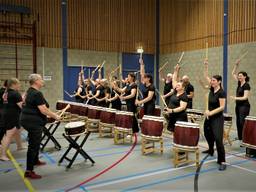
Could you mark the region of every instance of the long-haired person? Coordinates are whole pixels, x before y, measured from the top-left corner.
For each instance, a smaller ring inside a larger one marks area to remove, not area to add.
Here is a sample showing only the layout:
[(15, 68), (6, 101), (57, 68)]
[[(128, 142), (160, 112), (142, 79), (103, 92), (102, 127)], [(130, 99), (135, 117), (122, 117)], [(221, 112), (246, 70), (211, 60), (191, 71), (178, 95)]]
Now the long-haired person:
[(24, 176), (33, 179), (40, 179), (41, 175), (36, 174), (34, 171), (34, 165), (43, 165), (46, 163), (39, 160), (39, 152), (43, 129), (47, 121), (47, 116), (56, 119), (54, 120), (59, 120), (60, 117), (49, 109), (49, 105), (45, 98), (40, 90), (43, 87), (44, 83), (40, 74), (31, 74), (29, 77), (30, 86), (26, 93), (26, 96), (24, 106), (23, 106), (20, 118), (20, 122), (24, 129), (28, 131), (28, 143), (27, 160), (27, 164), (26, 171)]
[(7, 88), (4, 93), (2, 97), (3, 99), (3, 113), (2, 111), (3, 119), (3, 125), (5, 132), (5, 134), (3, 138), (1, 143), (2, 145), (2, 149), (1, 151), (2, 153), (0, 157), (0, 160), (4, 161), (8, 161), (9, 160), (6, 154), (6, 152), (12, 140), (17, 133), (18, 135), (18, 129), (20, 129), (20, 127), (19, 118), (22, 106), (22, 98), (20, 93), (19, 92), (20, 87), (20, 83), (18, 79), (14, 78), (12, 78), (7, 81)]
[(1, 141), (3, 137), (5, 132), (3, 124), (2, 112), (3, 110), (3, 95), (7, 87), (7, 80), (5, 80), (2, 87), (0, 89), (0, 143), (1, 145)]
[(208, 75), (208, 62), (206, 59), (204, 62), (205, 66), (204, 73), (205, 77), (210, 85), (210, 89), (208, 97), (208, 109), (206, 109), (205, 114), (206, 118), (204, 124), (204, 134), (208, 144), (209, 148), (208, 150), (204, 151), (203, 152), (203, 153), (207, 153), (213, 156), (214, 152), (214, 141), (216, 144), (217, 151), (218, 155), (218, 159), (217, 162), (219, 165), (219, 170), (223, 172), (226, 168), (225, 159), (225, 151), (223, 143), (224, 119), (223, 113), (225, 106), (226, 98), (226, 94), (221, 85), (222, 79), (223, 78), (219, 75), (214, 75), (211, 79)]
[(135, 116), (137, 112), (137, 108), (135, 104), (137, 90), (137, 86), (135, 82), (135, 74), (133, 73), (129, 73), (127, 78), (128, 84), (123, 89), (116, 87), (116, 89), (119, 93), (124, 94), (122, 93), (126, 94), (124, 96), (122, 95), (121, 94), (120, 99), (126, 101), (127, 109), (127, 111), (135, 113), (134, 114), (133, 121), (133, 125), (132, 130), (133, 128), (133, 133), (135, 133), (139, 132), (138, 124), (137, 120)]
[(141, 81), (142, 85), (143, 83), (144, 88), (142, 92), (143, 94), (143, 99), (141, 100), (136, 100), (136, 105), (142, 105), (143, 103), (144, 113), (146, 115), (154, 115), (155, 107), (156, 96), (155, 93), (155, 88), (153, 84), (153, 79), (152, 75), (148, 74), (145, 73), (145, 69), (143, 60), (141, 57), (139, 61), (140, 65)]
[(231, 100), (232, 99), (236, 101), (235, 114), (236, 112), (236, 121), (238, 138), (241, 142), (242, 138), (243, 128), (246, 116), (248, 116), (250, 112), (250, 104), (248, 98), (250, 94), (249, 76), (248, 76), (246, 72), (242, 71), (241, 71), (237, 73), (237, 69), (239, 65), (240, 61), (241, 60), (237, 60), (233, 69), (232, 74), (234, 78), (238, 83), (238, 85), (236, 91), (236, 96), (231, 96)]
[(111, 108), (118, 110), (121, 110), (122, 105), (121, 101), (117, 92), (118, 92), (119, 84), (117, 80), (113, 80), (115, 81), (111, 82), (111, 88), (112, 86), (111, 93), (111, 97), (108, 99), (106, 100), (111, 103)]
[(178, 121), (188, 121), (187, 112), (186, 114), (186, 109), (188, 101), (188, 98), (185, 92), (185, 86), (183, 82), (181, 81), (177, 81), (177, 79), (179, 72), (180, 68), (178, 64), (177, 64), (174, 71), (172, 83), (173, 83), (174, 91), (174, 92), (170, 97), (168, 104), (168, 108), (163, 109), (168, 113), (169, 113), (169, 118), (168, 125), (167, 129), (172, 132), (176, 131), (175, 130), (175, 123)]

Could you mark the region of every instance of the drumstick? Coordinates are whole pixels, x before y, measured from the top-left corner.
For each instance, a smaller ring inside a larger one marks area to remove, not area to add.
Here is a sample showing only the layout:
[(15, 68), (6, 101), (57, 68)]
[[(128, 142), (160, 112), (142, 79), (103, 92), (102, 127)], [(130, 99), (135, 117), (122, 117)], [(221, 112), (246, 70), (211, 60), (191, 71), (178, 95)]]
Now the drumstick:
[(240, 62), (248, 53), (248, 51), (247, 51), (239, 58)]
[(208, 42), (206, 42), (206, 46), (205, 59), (208, 60)]
[(163, 65), (164, 66), (160, 67), (159, 72), (161, 72), (164, 68), (169, 62), (170, 61), (166, 61)]
[[(209, 93), (206, 93), (205, 97), (206, 103), (206, 112), (208, 109), (208, 105)], [(206, 118), (209, 119), (208, 115)]]
[(71, 96), (71, 98), (75, 96), (70, 94), (65, 90), (64, 89), (64, 93), (66, 93), (70, 98)]
[(67, 110), (71, 107), (69, 103), (61, 112), (61, 114), (59, 116), (61, 117), (66, 111)]
[(102, 64), (100, 66), (99, 70), (102, 69), (102, 68), (104, 65), (106, 61), (104, 60)]
[(156, 91), (160, 97), (165, 107), (168, 107), (163, 97), (160, 93), (158, 89), (155, 88)]
[(183, 51), (178, 61), (178, 63), (179, 65), (182, 60), (184, 55), (184, 53)]

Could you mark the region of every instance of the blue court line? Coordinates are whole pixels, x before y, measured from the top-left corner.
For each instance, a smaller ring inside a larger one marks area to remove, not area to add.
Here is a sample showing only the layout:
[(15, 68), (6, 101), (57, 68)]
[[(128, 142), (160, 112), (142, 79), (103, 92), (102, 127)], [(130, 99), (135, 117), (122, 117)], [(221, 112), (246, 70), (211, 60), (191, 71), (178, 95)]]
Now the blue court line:
[[(125, 176), (119, 177), (114, 178), (101, 181), (95, 182), (84, 186), (87, 187), (88, 187), (100, 184), (116, 181), (120, 180), (134, 177), (152, 173), (165, 170), (168, 169), (175, 168), (172, 166), (165, 166), (167, 167), (157, 168), (159, 169), (154, 169), (147, 171), (133, 174)], [(210, 161), (212, 160), (217, 158), (215, 157), (211, 157), (206, 161)], [(235, 156), (235, 154), (239, 154), (241, 152), (236, 152), (238, 153), (233, 153)]]
[[(175, 181), (181, 179), (182, 179), (193, 176), (197, 173), (192, 172), (194, 173), (191, 173), (187, 174), (174, 177), (169, 179), (165, 179), (154, 182), (149, 183), (142, 185), (129, 188), (122, 190), (121, 191), (121, 192), (134, 191), (139, 189), (146, 188), (156, 185), (162, 184), (163, 183)], [(201, 174), (206, 173), (216, 171), (219, 169), (217, 168), (211, 168), (203, 170), (200, 172)], [(230, 165), (237, 165), (242, 164), (249, 161), (250, 160), (239, 160), (241, 161), (237, 161), (234, 163)]]
[(84, 192), (88, 192), (88, 190), (84, 189), (86, 188), (82, 186), (78, 187), (84, 191)]
[(49, 164), (56, 164), (56, 160), (50, 156), (47, 152), (44, 152), (42, 153), (45, 158), (51, 163)]

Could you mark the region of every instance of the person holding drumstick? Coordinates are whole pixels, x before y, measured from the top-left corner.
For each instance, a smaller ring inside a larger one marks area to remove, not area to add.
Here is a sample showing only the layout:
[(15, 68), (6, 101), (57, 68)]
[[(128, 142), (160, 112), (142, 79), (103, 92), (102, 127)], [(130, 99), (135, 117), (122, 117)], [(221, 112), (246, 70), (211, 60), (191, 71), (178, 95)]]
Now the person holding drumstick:
[(177, 81), (178, 74), (180, 69), (179, 65), (177, 64), (174, 71), (172, 83), (173, 83), (174, 91), (169, 100), (168, 107), (164, 109), (169, 115), (169, 121), (167, 129), (172, 132), (174, 132), (175, 126), (176, 121), (188, 121), (187, 112), (186, 114), (186, 109), (188, 101), (188, 98), (185, 92), (185, 86), (183, 82), (181, 81)]
[(135, 103), (136, 105), (140, 105), (144, 104), (144, 113), (145, 115), (149, 115), (153, 116), (154, 115), (155, 107), (155, 103), (156, 97), (155, 92), (155, 88), (153, 84), (153, 79), (152, 75), (148, 74), (145, 73), (144, 63), (142, 58), (139, 59), (140, 67), (141, 78), (141, 82), (144, 86), (143, 93), (143, 99), (141, 100), (136, 100)]
[(41, 175), (36, 174), (33, 170), (35, 165), (45, 165), (46, 163), (39, 160), (39, 153), (40, 145), (43, 129), (47, 121), (47, 116), (48, 116), (56, 120), (60, 120), (60, 117), (49, 109), (49, 105), (40, 91), (44, 84), (41, 75), (37, 74), (31, 74), (29, 77), (30, 88), (27, 90), (26, 95), (25, 102), (21, 112), (20, 121), (21, 125), (28, 131), (28, 140), (29, 146), (28, 144), (27, 159), (27, 166), (26, 171), (24, 177), (35, 179), (40, 179)]
[(111, 98), (107, 99), (107, 101), (111, 103), (113, 109), (120, 110), (121, 110), (122, 104), (118, 94), (117, 93), (118, 91), (117, 90), (119, 87), (120, 82), (119, 85), (117, 81), (118, 80), (114, 80), (111, 84), (112, 88), (111, 93)]
[(246, 72), (242, 71), (238, 73), (237, 74), (237, 69), (239, 65), (240, 61), (241, 60), (237, 60), (233, 69), (232, 74), (235, 80), (238, 81), (238, 84), (236, 92), (236, 96), (230, 96), (230, 98), (236, 101), (235, 114), (236, 112), (236, 121), (238, 138), (240, 141), (241, 143), (242, 139), (243, 127), (244, 125), (246, 116), (248, 116), (250, 112), (250, 104), (248, 98), (250, 94), (249, 76), (248, 76)]
[(132, 130), (133, 128), (133, 133), (135, 133), (139, 132), (139, 129), (137, 120), (135, 116), (137, 112), (137, 108), (135, 104), (137, 90), (137, 86), (135, 82), (135, 74), (133, 73), (129, 73), (128, 76), (127, 80), (129, 84), (125, 87), (123, 89), (116, 87), (115, 88), (119, 93), (124, 94), (122, 93), (126, 94), (123, 96), (121, 95), (119, 98), (126, 101), (127, 109), (128, 112), (133, 112), (134, 114), (133, 121), (133, 125)]
[(219, 75), (214, 75), (211, 79), (208, 75), (208, 62), (207, 58), (204, 62), (205, 67), (204, 72), (205, 77), (209, 83), (210, 84), (210, 88), (208, 98), (206, 102), (207, 102), (208, 108), (205, 112), (204, 114), (206, 118), (204, 124), (204, 134), (208, 144), (209, 148), (208, 150), (204, 151), (203, 152), (203, 153), (207, 153), (213, 156), (214, 152), (214, 142), (216, 142), (216, 146), (218, 155), (218, 159), (217, 162), (219, 165), (219, 170), (223, 172), (226, 168), (225, 159), (225, 151), (223, 143), (224, 119), (223, 113), (225, 106), (226, 98), (226, 94), (221, 85), (222, 79), (223, 78)]

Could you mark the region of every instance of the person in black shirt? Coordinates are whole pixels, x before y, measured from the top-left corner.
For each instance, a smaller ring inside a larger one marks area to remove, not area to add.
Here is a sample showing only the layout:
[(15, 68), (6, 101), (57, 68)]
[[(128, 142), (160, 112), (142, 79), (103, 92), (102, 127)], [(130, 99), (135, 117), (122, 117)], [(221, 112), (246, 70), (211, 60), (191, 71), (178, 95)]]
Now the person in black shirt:
[(82, 69), (80, 73), (79, 71), (78, 79), (77, 88), (75, 91), (75, 98), (76, 102), (83, 103), (84, 103), (86, 93), (86, 89), (84, 81), (84, 74)]
[(96, 79), (95, 84), (96, 88), (95, 92), (96, 91), (95, 95), (93, 95), (90, 97), (87, 98), (91, 100), (94, 99), (96, 100), (96, 104), (97, 106), (106, 107), (105, 92), (104, 85), (103, 87), (100, 79)]
[(141, 105), (144, 104), (144, 114), (147, 115), (154, 115), (155, 107), (155, 103), (156, 97), (155, 92), (155, 88), (153, 84), (153, 79), (152, 75), (148, 74), (145, 74), (145, 72), (144, 63), (142, 58), (141, 57), (139, 61), (140, 63), (141, 83), (144, 85), (143, 95), (143, 99), (141, 100), (136, 100), (135, 104), (137, 105)]
[(20, 113), (22, 105), (22, 98), (19, 92), (18, 91), (20, 88), (20, 84), (19, 80), (15, 78), (12, 78), (7, 81), (7, 88), (4, 93), (2, 97), (3, 99), (3, 112), (2, 110), (3, 125), (5, 134), (3, 138), (1, 143), (2, 145), (1, 155), (0, 160), (4, 161), (8, 161), (9, 160), (6, 154), (6, 152), (12, 139), (18, 132), (18, 129), (20, 129), (19, 118)]
[(183, 83), (184, 81), (185, 87), (185, 91), (187, 95), (188, 99), (188, 103), (187, 108), (192, 109), (193, 107), (193, 102), (194, 92), (194, 88), (192, 84), (190, 83), (189, 78), (187, 75), (184, 75), (182, 78)]
[(121, 110), (122, 104), (118, 94), (117, 93), (118, 91), (114, 88), (117, 87), (119, 88), (118, 82), (117, 81), (113, 81), (112, 83), (111, 98), (107, 99), (107, 101), (111, 103), (111, 107), (114, 109), (119, 110)]
[(220, 75), (215, 75), (211, 78), (209, 78), (208, 73), (208, 62), (206, 59), (204, 63), (205, 65), (205, 76), (211, 86), (210, 89), (207, 101), (205, 116), (206, 118), (204, 124), (204, 134), (208, 144), (209, 148), (208, 150), (204, 151), (203, 152), (203, 153), (207, 153), (213, 156), (214, 152), (214, 142), (216, 142), (216, 146), (218, 155), (218, 158), (217, 163), (220, 165), (219, 168), (220, 171), (224, 171), (226, 169), (225, 158), (225, 151), (223, 143), (224, 119), (223, 113), (225, 106), (226, 98), (226, 94), (222, 88), (221, 84), (222, 78)]
[(137, 120), (135, 116), (137, 112), (137, 108), (135, 104), (137, 88), (137, 86), (135, 82), (135, 77), (134, 73), (129, 73), (128, 76), (128, 85), (122, 89), (115, 87), (115, 91), (116, 90), (120, 93), (125, 93), (125, 95), (123, 97), (122, 94), (119, 98), (126, 101), (127, 109), (128, 112), (133, 112), (134, 114), (133, 121), (133, 125), (132, 130), (133, 128), (133, 133), (139, 132), (138, 124)]
[(168, 106), (168, 104), (170, 97), (173, 93), (172, 78), (173, 75), (170, 73), (168, 73), (165, 79), (164, 77), (162, 80), (164, 83), (163, 97), (165, 100), (165, 102)]
[(5, 133), (4, 127), (3, 124), (2, 112), (3, 108), (3, 95), (7, 87), (7, 80), (5, 80), (3, 85), (4, 86), (0, 88), (0, 143), (1, 145), (1, 141)]
[(230, 98), (236, 101), (235, 114), (236, 112), (236, 121), (238, 138), (241, 142), (242, 138), (243, 128), (246, 116), (248, 116), (250, 112), (250, 104), (248, 99), (250, 92), (249, 77), (246, 72), (242, 71), (238, 73), (237, 74), (237, 69), (240, 62), (240, 60), (239, 59), (236, 63), (232, 72), (232, 74), (235, 80), (238, 81), (238, 84), (236, 92), (236, 96), (231, 96)]
[(47, 121), (47, 116), (56, 120), (58, 120), (61, 118), (57, 114), (53, 113), (49, 108), (49, 104), (45, 99), (43, 95), (39, 90), (43, 87), (44, 83), (41, 76), (38, 74), (31, 74), (29, 77), (30, 88), (27, 90), (25, 100), (24, 106), (23, 106), (20, 118), (20, 122), (24, 129), (28, 131), (28, 141), (27, 162), (27, 166), (26, 171), (24, 176), (33, 179), (39, 179), (42, 177), (33, 171), (35, 165), (43, 165), (46, 163), (39, 160), (39, 153), (40, 145), (43, 129)]
[(175, 88), (174, 92), (171, 96), (169, 100), (168, 107), (164, 109), (168, 114), (169, 112), (169, 118), (168, 125), (167, 129), (172, 132), (176, 131), (175, 130), (175, 123), (178, 121), (188, 121), (186, 110), (188, 100), (187, 96), (185, 92), (185, 86), (183, 82), (181, 81), (179, 81), (178, 83), (177, 78), (179, 71), (180, 68), (178, 64), (177, 64), (174, 71), (172, 83), (173, 83), (173, 87)]

